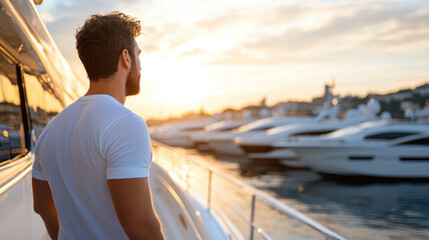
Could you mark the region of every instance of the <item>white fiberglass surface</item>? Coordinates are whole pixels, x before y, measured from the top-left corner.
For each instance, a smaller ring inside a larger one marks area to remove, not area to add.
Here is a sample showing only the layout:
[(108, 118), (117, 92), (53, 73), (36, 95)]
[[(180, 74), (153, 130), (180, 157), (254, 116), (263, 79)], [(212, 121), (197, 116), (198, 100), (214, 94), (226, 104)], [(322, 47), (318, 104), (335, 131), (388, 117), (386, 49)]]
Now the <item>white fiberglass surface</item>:
[(364, 123), (357, 125), (350, 126), (333, 132), (329, 134), (328, 135), (329, 138), (338, 138), (342, 137), (356, 134), (366, 130), (367, 129), (374, 127), (379, 127), (380, 125), (384, 125), (384, 123), (378, 122), (367, 122), (369, 123)]
[(34, 212), (33, 207), (31, 184), (31, 174), (26, 175), (26, 176), (0, 196), (0, 210), (1, 214), (0, 221), (0, 239), (45, 239), (47, 232), (42, 220), (39, 215)]
[(248, 124), (254, 120), (243, 120), (241, 121), (222, 121), (211, 124), (205, 127), (205, 130), (208, 131), (222, 131), (226, 129), (237, 128), (246, 124)]
[(290, 124), (300, 121), (305, 121), (313, 119), (314, 118), (308, 117), (289, 117), (275, 118), (269, 117), (271, 118), (264, 118), (243, 126), (238, 129), (239, 132), (245, 132), (259, 130), (268, 130), (268, 129), (283, 125)]
[(302, 127), (302, 124), (289, 124), (291, 125), (282, 126), (273, 128), (268, 130), (267, 133), (269, 135), (273, 135), (281, 133), (289, 132), (294, 131)]
[(339, 129), (341, 125), (341, 123), (336, 124), (328, 123), (299, 123), (295, 124), (292, 124), (284, 126), (282, 126), (270, 129), (267, 131), (267, 135), (280, 135), (278, 134), (286, 135), (290, 135), (298, 133), (315, 131), (316, 132), (322, 131), (325, 130), (331, 130)]

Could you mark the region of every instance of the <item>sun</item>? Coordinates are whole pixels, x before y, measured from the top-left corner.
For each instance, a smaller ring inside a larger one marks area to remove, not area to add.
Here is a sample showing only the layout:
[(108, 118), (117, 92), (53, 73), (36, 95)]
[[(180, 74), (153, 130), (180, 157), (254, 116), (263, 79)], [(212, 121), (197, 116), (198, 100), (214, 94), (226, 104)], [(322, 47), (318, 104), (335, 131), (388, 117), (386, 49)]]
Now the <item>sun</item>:
[(174, 104), (176, 107), (179, 103), (185, 107), (196, 104), (201, 101), (212, 93), (212, 87), (215, 79), (209, 72), (205, 70), (204, 66), (194, 62), (177, 60), (169, 61), (164, 60), (156, 64), (154, 62), (151, 66), (151, 70), (147, 72), (145, 81), (150, 82), (153, 93), (157, 97), (157, 101), (163, 105)]

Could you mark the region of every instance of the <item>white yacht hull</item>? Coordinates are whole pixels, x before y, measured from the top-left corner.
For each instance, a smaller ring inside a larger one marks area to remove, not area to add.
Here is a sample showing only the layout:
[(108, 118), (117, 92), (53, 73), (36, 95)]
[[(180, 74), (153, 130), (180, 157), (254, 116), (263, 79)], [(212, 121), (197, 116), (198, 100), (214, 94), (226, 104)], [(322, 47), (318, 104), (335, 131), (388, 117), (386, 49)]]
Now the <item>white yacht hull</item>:
[[(33, 211), (33, 201), (31, 181), (32, 178), (31, 173), (32, 165), (31, 167), (32, 160), (30, 156), (27, 156), (13, 164), (14, 163), (9, 164), (0, 170), (2, 178), (2, 181), (11, 176), (16, 175), (0, 188), (0, 210), (2, 217), (0, 219), (0, 239), (36, 239), (41, 240), (50, 239), (47, 232), (44, 224), (40, 216)], [(28, 166), (24, 169), (20, 168), (23, 164)]]
[(209, 143), (210, 148), (214, 149), (215, 152), (223, 155), (240, 156), (244, 156), (245, 154), (245, 152), (232, 140), (211, 140)]
[(308, 167), (308, 165), (302, 161), (300, 161), (297, 154), (293, 150), (289, 149), (279, 149), (264, 153), (254, 153), (248, 154), (248, 158), (254, 161), (260, 161), (271, 160), (271, 161), (275, 160), (279, 161), (282, 165), (293, 168), (304, 168)]
[(207, 208), (188, 192), (183, 189), (178, 183), (173, 180), (165, 170), (156, 163), (151, 166), (151, 173), (150, 177), (153, 196), (153, 200), (157, 214), (161, 221), (165, 239), (187, 239), (191, 240), (206, 239), (212, 240), (223, 239), (229, 239), (228, 235), (219, 225)]
[(429, 150), (421, 147), (405, 146), (396, 146), (387, 148), (373, 147), (344, 146), (340, 147), (326, 147), (292, 147), (298, 154), (301, 161), (305, 163), (314, 170), (321, 173), (337, 175), (356, 175), (376, 177), (395, 178), (429, 178)]
[(308, 165), (302, 161), (301, 161), (298, 159), (290, 159), (286, 160), (282, 160), (279, 162), (285, 166), (293, 168), (308, 168)]
[(295, 159), (297, 158), (297, 154), (293, 151), (289, 149), (278, 149), (269, 152), (259, 153), (251, 153), (247, 155), (250, 159), (276, 159), (280, 160), (285, 159)]

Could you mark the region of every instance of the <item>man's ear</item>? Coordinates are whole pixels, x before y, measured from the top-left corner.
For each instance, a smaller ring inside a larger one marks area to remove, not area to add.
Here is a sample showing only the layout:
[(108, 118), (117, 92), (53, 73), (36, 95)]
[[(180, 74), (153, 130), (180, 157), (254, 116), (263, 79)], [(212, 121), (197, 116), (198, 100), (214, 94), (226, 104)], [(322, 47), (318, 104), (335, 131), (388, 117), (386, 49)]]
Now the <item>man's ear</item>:
[(121, 53), (120, 57), (119, 61), (120, 59), (120, 65), (121, 63), (123, 67), (127, 69), (131, 68), (131, 63), (132, 65), (131, 58), (131, 57), (127, 49), (124, 49)]

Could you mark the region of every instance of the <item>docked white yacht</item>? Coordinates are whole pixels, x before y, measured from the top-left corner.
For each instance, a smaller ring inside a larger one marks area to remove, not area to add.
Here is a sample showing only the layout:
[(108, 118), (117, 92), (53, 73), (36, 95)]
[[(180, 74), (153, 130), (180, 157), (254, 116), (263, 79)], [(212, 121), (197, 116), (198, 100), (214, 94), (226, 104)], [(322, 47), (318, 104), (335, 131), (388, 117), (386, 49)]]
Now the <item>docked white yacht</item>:
[(208, 140), (211, 135), (222, 132), (230, 132), (236, 130), (240, 127), (256, 120), (254, 119), (249, 119), (245, 120), (220, 121), (212, 124), (205, 127), (204, 131), (201, 131), (195, 132), (189, 136), (191, 140), (193, 143), (193, 147), (199, 150), (200, 151), (210, 151), (212, 150), (209, 145)]
[[(296, 123), (271, 129), (257, 136), (252, 136), (237, 138), (236, 142), (245, 153), (250, 160), (259, 161), (273, 161), (278, 162), (287, 159), (292, 159), (294, 164), (297, 156), (295, 152), (290, 149), (280, 148), (276, 148), (273, 144), (279, 141), (292, 141), (295, 139), (302, 139), (313, 138), (325, 134), (327, 134), (347, 126), (353, 125), (353, 123), (335, 122), (320, 123), (314, 122), (308, 123)], [(295, 165), (295, 167), (302, 167), (304, 166)]]
[(193, 134), (199, 132), (203, 132), (207, 126), (213, 123), (212, 119), (207, 121), (198, 121), (182, 122), (167, 124), (153, 129), (150, 133), (151, 138), (155, 140), (163, 143), (170, 146), (176, 146), (180, 147), (189, 148), (193, 147), (193, 142), (190, 137)]
[(278, 147), (288, 148), (294, 150), (298, 155), (300, 160), (316, 171), (325, 174), (352, 176), (364, 176), (390, 178), (429, 178), (429, 124), (417, 123), (402, 123), (394, 122), (379, 121), (365, 123), (355, 126), (348, 127), (334, 132), (323, 137), (317, 139), (298, 142), (284, 142), (274, 144)]
[[(0, 213), (0, 239), (50, 239), (40, 216), (34, 213), (33, 208), (31, 181), (31, 171), (34, 160), (33, 147), (42, 128), (60, 111), (83, 93), (87, 85), (78, 78), (60, 53), (41, 20), (32, 1), (18, 0), (0, 0)], [(289, 220), (294, 219), (302, 223), (306, 230), (299, 233), (303, 239), (308, 239), (308, 230), (314, 230), (313, 239), (317, 236), (327, 239), (345, 239), (301, 213), (277, 201), (249, 186), (209, 168), (195, 169), (198, 164), (185, 156), (180, 156), (167, 147), (154, 142), (154, 153), (155, 161), (151, 168), (150, 181), (156, 210), (161, 220), (166, 239), (252, 239), (257, 238), (272, 239), (270, 230), (261, 225), (255, 217), (255, 211), (264, 211), (264, 207), (272, 211), (273, 216), (277, 213)], [(251, 205), (242, 198), (235, 205), (228, 201), (229, 206), (239, 211), (223, 211), (217, 201), (226, 198), (225, 192), (231, 190), (230, 186), (225, 188), (225, 182), (233, 183), (237, 189), (250, 196)], [(202, 198), (200, 184), (205, 184), (207, 196)], [(223, 182), (219, 185), (219, 178), (224, 178)], [(241, 218), (241, 224), (234, 221)], [(251, 209), (243, 209), (244, 204)]]
[(241, 127), (235, 131), (227, 132), (220, 132), (215, 134), (211, 134), (208, 139), (208, 143), (210, 148), (214, 149), (216, 153), (225, 155), (242, 156), (246, 153), (239, 147), (236, 141), (238, 138), (252, 135), (254, 136), (259, 135), (263, 135), (265, 131), (272, 128), (285, 125), (292, 124), (298, 122), (309, 122), (315, 119), (312, 117), (270, 117), (268, 118), (264, 118), (248, 124)]
[(307, 167), (302, 161), (298, 161), (296, 153), (290, 149), (273, 147), (273, 143), (280, 141), (301, 141), (310, 140), (318, 137), (346, 127), (369, 121), (372, 121), (382, 118), (382, 120), (389, 120), (391, 115), (387, 112), (382, 113), (380, 118), (377, 115), (380, 110), (380, 104), (376, 101), (372, 99), (365, 105), (362, 105), (360, 111), (352, 109), (348, 110), (345, 119), (338, 119), (336, 116), (336, 109), (328, 106), (324, 111), (330, 117), (326, 119), (320, 115), (317, 117), (318, 121), (305, 123), (300, 123), (274, 128), (269, 130), (263, 135), (255, 137), (253, 136), (237, 139), (241, 148), (245, 151), (249, 159), (259, 161), (273, 161), (280, 162), (289, 167)]
[(297, 117), (271, 117), (265, 118), (242, 127), (236, 131), (228, 133), (216, 134), (209, 137), (209, 146), (214, 149), (218, 153), (226, 155), (244, 156), (249, 148), (241, 148), (240, 144), (251, 139), (262, 145), (257, 151), (268, 151), (271, 146), (266, 146), (265, 140), (277, 140), (281, 139), (282, 134), (277, 134), (277, 130), (273, 130), (274, 134), (272, 135), (268, 134), (268, 130), (296, 123), (306, 123), (323, 122), (329, 120), (336, 120), (336, 116), (339, 108), (336, 104), (337, 100), (331, 91), (331, 86), (325, 84), (324, 103), (316, 117), (305, 116)]
[(0, 213), (0, 239), (48, 239), (49, 237), (40, 216), (34, 213), (31, 188), (31, 172), (34, 159), (33, 150), (34, 143), (44, 127), (54, 116), (73, 100), (78, 98), (85, 89), (85, 84), (72, 70), (58, 50), (37, 12), (33, 2), (21, 0), (0, 0)]

